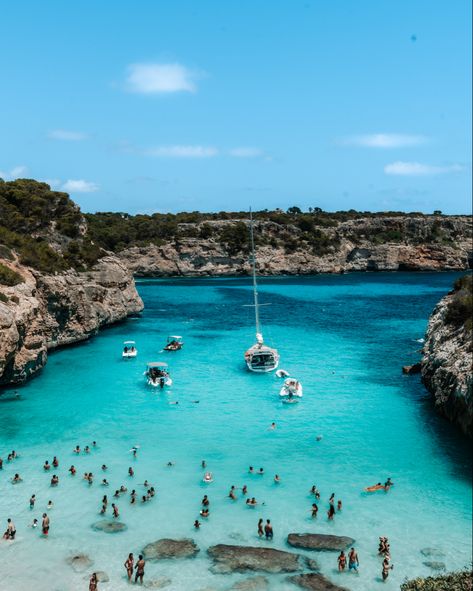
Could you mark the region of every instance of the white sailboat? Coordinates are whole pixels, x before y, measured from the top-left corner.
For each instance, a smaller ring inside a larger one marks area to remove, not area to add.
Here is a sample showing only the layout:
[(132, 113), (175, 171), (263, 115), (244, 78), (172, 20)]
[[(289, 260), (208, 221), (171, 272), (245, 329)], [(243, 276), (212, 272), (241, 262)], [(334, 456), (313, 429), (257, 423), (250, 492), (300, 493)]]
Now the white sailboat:
[(251, 253), (254, 301), (256, 332), (256, 343), (245, 352), (245, 361), (249, 370), (258, 373), (266, 373), (274, 370), (278, 367), (279, 361), (279, 354), (277, 349), (265, 345), (263, 337), (259, 315), (259, 306), (256, 276), (256, 261), (255, 252), (252, 214), (250, 209), (250, 231)]

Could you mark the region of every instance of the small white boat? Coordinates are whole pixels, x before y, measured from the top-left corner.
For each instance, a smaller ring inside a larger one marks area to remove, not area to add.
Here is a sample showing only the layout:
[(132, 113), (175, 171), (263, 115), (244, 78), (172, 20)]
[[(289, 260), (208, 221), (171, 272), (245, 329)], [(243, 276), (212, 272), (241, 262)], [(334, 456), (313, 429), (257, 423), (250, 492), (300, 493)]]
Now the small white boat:
[(144, 373), (147, 380), (147, 384), (153, 387), (157, 387), (164, 388), (164, 386), (171, 386), (173, 382), (171, 378), (167, 369), (168, 368), (168, 364), (161, 362), (149, 362)]
[(135, 341), (125, 341), (123, 350), (122, 355), (123, 358), (134, 358), (136, 357), (138, 352), (136, 348), (136, 344)]
[(284, 378), (289, 377), (290, 373), (283, 369), (278, 369), (275, 375), (279, 378)]
[(164, 348), (165, 351), (177, 351), (183, 348), (184, 343), (181, 336), (174, 335), (170, 335), (167, 340), (167, 343)]
[(280, 390), (279, 395), (282, 399), (284, 403), (290, 403), (297, 402), (303, 395), (303, 390), (301, 382), (300, 382), (294, 378), (287, 378), (284, 382), (283, 386)]

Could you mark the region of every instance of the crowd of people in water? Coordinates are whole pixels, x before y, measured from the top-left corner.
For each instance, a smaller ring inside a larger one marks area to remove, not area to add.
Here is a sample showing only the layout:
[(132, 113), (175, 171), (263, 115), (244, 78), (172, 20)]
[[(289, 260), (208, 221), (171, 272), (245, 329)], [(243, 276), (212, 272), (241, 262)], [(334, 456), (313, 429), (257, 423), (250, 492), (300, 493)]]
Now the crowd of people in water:
[[(129, 553), (124, 564), (128, 581), (143, 584), (145, 565), (144, 557), (140, 554), (136, 562), (133, 553)], [(120, 515), (117, 500), (128, 494), (128, 487), (123, 484), (111, 495), (114, 501), (109, 503), (109, 496), (103, 493), (99, 514), (104, 515), (108, 513), (110, 504), (110, 514), (113, 519), (118, 519)], [(391, 563), (390, 545), (387, 537), (379, 537), (378, 553), (382, 560), (381, 577), (385, 582), (394, 566)], [(342, 550), (337, 559), (339, 573), (347, 570), (358, 574), (360, 564), (357, 551), (352, 547), (347, 555)], [(231, 484), (227, 497), (234, 503), (241, 497), (245, 499), (245, 505), (252, 508), (265, 505), (264, 501), (259, 503), (255, 497), (248, 494), (248, 488), (245, 483), (241, 488)], [(138, 494), (136, 488), (132, 488), (128, 495), (130, 505), (150, 502), (158, 491), (146, 478), (141, 485), (146, 490), (145, 494)], [(270, 519), (259, 518), (256, 531), (258, 538), (270, 541), (274, 538), (273, 526)], [(343, 504), (341, 499), (337, 499), (333, 492), (328, 499), (327, 520), (332, 522), (336, 515), (342, 512)], [(317, 519), (321, 500), (321, 493), (315, 484), (310, 487), (309, 494), (313, 499), (309, 512), (313, 519)], [(210, 515), (210, 500), (208, 494), (203, 494), (199, 517), (206, 521)], [(5, 531), (3, 535), (4, 540), (15, 540), (17, 531), (12, 518), (8, 517)], [(384, 484), (379, 483), (365, 489), (366, 493), (381, 490), (387, 493), (393, 485), (392, 479), (388, 478)], [(97, 442), (93, 441), (91, 445), (86, 445), (83, 449), (78, 445), (71, 451), (75, 455), (87, 455), (97, 448)], [(50, 529), (50, 518), (47, 512), (43, 512), (41, 524), (41, 535), (47, 539)], [(58, 456), (53, 456), (52, 462), (46, 459), (42, 467), (44, 472), (56, 471), (59, 467)], [(97, 591), (99, 582), (97, 573), (93, 573), (89, 580), (89, 591)], [(262, 477), (266, 474), (263, 467), (257, 468), (249, 465), (248, 472), (249, 477), (254, 475)], [(105, 476), (109, 468), (104, 462), (101, 467), (103, 477), (99, 485), (107, 488), (110, 484)], [(82, 477), (91, 487), (94, 482), (94, 473), (85, 471)], [(7, 463), (11, 464), (19, 457), (17, 451), (13, 450), (7, 455)], [(55, 472), (50, 478), (50, 487), (59, 486), (59, 477)], [(35, 508), (37, 498), (35, 493), (30, 496), (29, 507), (32, 512)], [(206, 472), (203, 479), (204, 483), (210, 484), (213, 480), (212, 472)], [(24, 481), (18, 472), (10, 480), (13, 485)], [(133, 459), (137, 459), (139, 446), (135, 445), (130, 449)], [(76, 477), (77, 471), (73, 463), (68, 469), (70, 477)], [(29, 527), (35, 529), (40, 526), (38, 518), (34, 518)], [(276, 485), (281, 484), (281, 475), (275, 474), (272, 481)], [(133, 479), (136, 473), (131, 465), (128, 469), (128, 478)], [(196, 518), (193, 525), (195, 530), (199, 530), (203, 522)], [(207, 461), (201, 460), (201, 469), (207, 469)], [(47, 505), (48, 512), (54, 507), (51, 499)], [(170, 461), (165, 465), (170, 468), (174, 466), (174, 462)], [(0, 470), (4, 469), (2, 457), (0, 459)], [(277, 427), (274, 422), (270, 426), (271, 431)]]

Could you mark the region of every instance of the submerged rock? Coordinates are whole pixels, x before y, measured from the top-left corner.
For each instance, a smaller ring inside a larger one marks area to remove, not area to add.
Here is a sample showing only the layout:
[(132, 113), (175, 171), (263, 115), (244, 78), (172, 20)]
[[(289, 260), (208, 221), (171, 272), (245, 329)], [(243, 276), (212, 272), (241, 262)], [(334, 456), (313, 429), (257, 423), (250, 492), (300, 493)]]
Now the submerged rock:
[(164, 577), (163, 577), (159, 579), (154, 579), (147, 581), (144, 583), (144, 587), (150, 589), (159, 589), (163, 588), (172, 584), (172, 580), (168, 578)]
[(322, 575), (317, 573), (309, 573), (305, 574), (288, 577), (287, 580), (303, 589), (311, 591), (348, 591), (348, 589), (334, 584)]
[(269, 582), (267, 578), (262, 576), (257, 576), (239, 581), (232, 585), (229, 589), (229, 591), (267, 591), (269, 588)]
[(437, 558), (445, 557), (445, 553), (442, 551), (436, 548), (429, 547), (425, 547), (420, 550), (421, 554), (426, 557), (439, 557)]
[(200, 550), (194, 541), (194, 540), (187, 538), (178, 540), (168, 539), (163, 539), (147, 544), (143, 550), (143, 555), (145, 559), (150, 560), (173, 559), (178, 558), (190, 558), (195, 556)]
[(211, 568), (212, 572), (222, 574), (234, 572), (261, 571), (272, 573), (294, 572), (298, 572), (306, 568), (313, 570), (317, 570), (317, 566), (315, 562), (297, 554), (265, 547), (254, 547), (219, 544), (209, 548), (207, 552), (214, 562), (214, 566)]
[(306, 533), (302, 534), (294, 533), (288, 534), (287, 543), (294, 547), (307, 550), (322, 551), (339, 551), (344, 550), (354, 544), (355, 540), (349, 537), (324, 534), (318, 534)]
[(101, 531), (105, 533), (117, 533), (123, 531), (127, 529), (127, 525), (124, 523), (116, 521), (101, 520), (92, 524), (92, 528), (97, 531)]
[(446, 566), (444, 562), (432, 561), (426, 561), (422, 563), (433, 570), (439, 571), (441, 570), (445, 570)]
[[(110, 581), (109, 577), (107, 573), (103, 571), (92, 571), (96, 574), (98, 582), (105, 583), (109, 582)], [(85, 575), (84, 580), (89, 580), (92, 574), (92, 572), (86, 576)]]
[(72, 568), (76, 572), (83, 572), (88, 569), (93, 565), (94, 562), (87, 554), (79, 553), (74, 555), (67, 558), (66, 561)]

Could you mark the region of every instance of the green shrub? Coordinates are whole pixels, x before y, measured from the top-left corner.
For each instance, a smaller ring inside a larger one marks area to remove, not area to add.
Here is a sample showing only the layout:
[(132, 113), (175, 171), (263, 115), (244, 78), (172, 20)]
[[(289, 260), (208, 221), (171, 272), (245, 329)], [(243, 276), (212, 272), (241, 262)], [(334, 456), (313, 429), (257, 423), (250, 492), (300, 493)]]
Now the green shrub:
[(10, 286), (14, 286), (25, 281), (20, 274), (6, 266), (0, 263), (0, 284)]
[(7, 303), (9, 300), (8, 296), (5, 294), (1, 292), (0, 293), (0, 302), (5, 303)]
[(454, 287), (454, 292), (448, 305), (445, 319), (447, 323), (449, 323), (459, 327), (465, 325), (467, 330), (471, 330), (473, 323), (473, 279), (472, 275), (466, 275), (456, 280)]
[(466, 571), (465, 571), (424, 578), (418, 578), (413, 580), (407, 581), (401, 585), (401, 591), (471, 591), (473, 579), (471, 571)]

